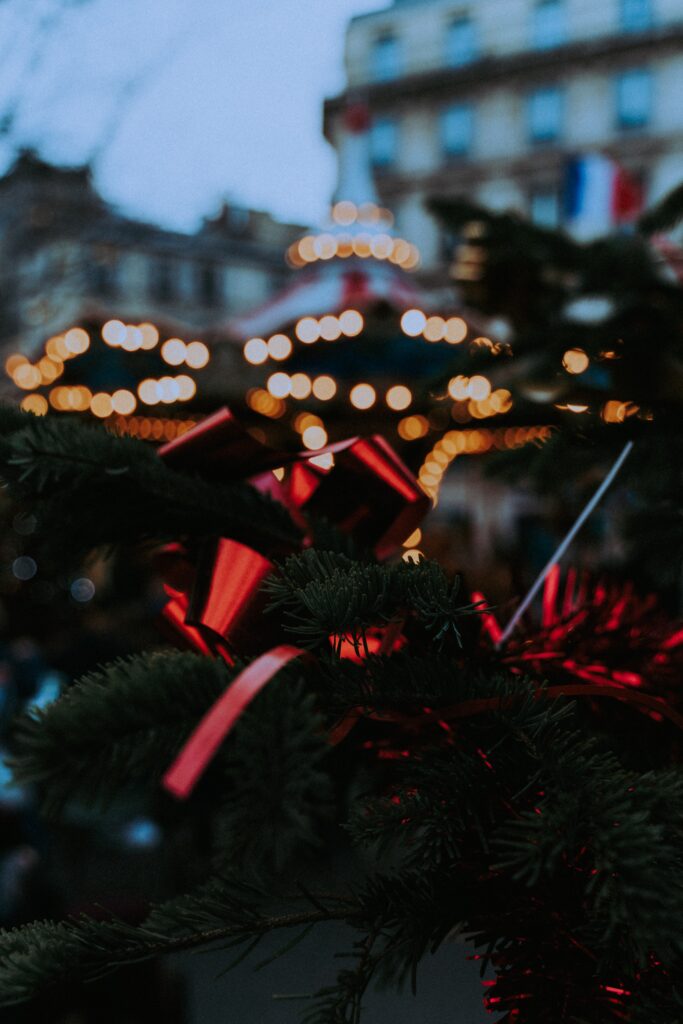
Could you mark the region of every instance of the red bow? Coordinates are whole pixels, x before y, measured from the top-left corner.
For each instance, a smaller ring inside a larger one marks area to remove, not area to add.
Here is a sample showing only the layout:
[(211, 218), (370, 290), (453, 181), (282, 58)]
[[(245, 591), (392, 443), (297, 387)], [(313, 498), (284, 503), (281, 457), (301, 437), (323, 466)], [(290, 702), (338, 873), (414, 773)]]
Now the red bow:
[[(351, 439), (317, 452), (286, 454), (270, 448), (250, 436), (228, 409), (222, 409), (160, 450), (160, 455), (171, 467), (224, 481), (244, 479), (285, 506), (304, 533), (303, 547), (310, 543), (309, 518), (323, 518), (383, 559), (394, 553), (419, 524), (430, 503), (405, 465), (381, 436)], [(174, 586), (166, 586), (169, 599), (163, 615), (191, 646), (202, 653), (219, 655), (232, 663), (235, 655), (261, 655), (239, 674), (205, 716), (163, 778), (164, 787), (178, 797), (187, 798), (228, 732), (253, 698), (285, 664), (305, 652), (283, 642), (264, 614), (264, 596), (260, 585), (276, 569), (272, 559), (290, 552), (277, 551), (261, 552), (224, 536), (205, 545), (195, 567), (180, 545), (170, 548), (175, 563)], [(330, 453), (334, 456), (332, 468), (322, 468), (315, 457)], [(284, 479), (279, 482), (271, 470), (290, 466)]]

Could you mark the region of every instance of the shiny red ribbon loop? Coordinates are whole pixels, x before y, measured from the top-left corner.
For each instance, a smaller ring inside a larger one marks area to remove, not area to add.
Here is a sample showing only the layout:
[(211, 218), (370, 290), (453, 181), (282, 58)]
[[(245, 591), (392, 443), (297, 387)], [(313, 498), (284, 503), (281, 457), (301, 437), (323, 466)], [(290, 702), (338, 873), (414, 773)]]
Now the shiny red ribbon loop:
[(187, 798), (235, 723), (254, 698), (286, 664), (305, 653), (300, 649), (292, 646), (280, 645), (257, 658), (235, 678), (223, 694), (204, 717), (185, 744), (180, 753), (163, 777), (163, 785), (171, 793), (181, 799)]
[[(222, 409), (160, 449), (160, 455), (172, 468), (223, 481), (244, 479), (285, 506), (305, 534), (304, 545), (311, 543), (307, 532), (310, 518), (323, 518), (383, 559), (391, 555), (418, 526), (429, 507), (429, 500), (405, 465), (382, 437), (352, 438), (315, 452), (284, 453), (270, 448), (251, 436), (228, 409)], [(205, 717), (163, 779), (166, 788), (180, 798), (188, 796), (202, 772), (250, 700), (286, 662), (304, 652), (283, 643), (277, 626), (264, 616), (265, 602), (262, 583), (276, 568), (266, 554), (224, 536), (202, 546), (196, 566), (188, 572), (188, 555), (178, 544), (166, 547), (167, 566), (177, 559), (173, 585), (166, 587), (169, 600), (162, 614), (187, 644), (204, 654), (213, 652), (232, 664), (235, 654), (253, 654), (272, 647), (244, 670)], [(327, 469), (309, 460), (326, 453), (334, 455), (334, 464)], [(289, 466), (287, 478), (281, 482), (270, 471)]]

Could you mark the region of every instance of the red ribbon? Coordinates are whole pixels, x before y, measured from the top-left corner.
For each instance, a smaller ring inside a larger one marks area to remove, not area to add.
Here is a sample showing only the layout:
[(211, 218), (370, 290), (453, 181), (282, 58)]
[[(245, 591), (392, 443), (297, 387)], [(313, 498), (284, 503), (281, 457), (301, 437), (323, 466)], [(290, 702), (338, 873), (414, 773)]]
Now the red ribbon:
[[(254, 486), (282, 503), (305, 532), (309, 516), (326, 519), (382, 559), (390, 556), (417, 527), (429, 507), (429, 500), (405, 465), (381, 436), (349, 439), (316, 452), (285, 453), (272, 449), (250, 436), (229, 410), (224, 408), (160, 449), (160, 455), (171, 467), (217, 480), (247, 479)], [(165, 787), (177, 797), (186, 798), (247, 705), (287, 662), (305, 652), (283, 643), (275, 625), (263, 615), (265, 602), (261, 584), (276, 569), (268, 555), (282, 556), (282, 551), (264, 553), (224, 536), (204, 546), (195, 565), (179, 544), (166, 548), (166, 558), (175, 558), (180, 571), (175, 574), (185, 581), (191, 573), (193, 585), (167, 587), (168, 602), (164, 610), (165, 619), (188, 644), (203, 653), (213, 652), (232, 664), (235, 655), (255, 654), (268, 649), (234, 679), (227, 690), (201, 721), (162, 780)], [(328, 452), (336, 457), (332, 469), (324, 469), (309, 460)], [(400, 628), (387, 632), (389, 639), (380, 641), (381, 649), (399, 642)], [(280, 483), (271, 470), (289, 466), (287, 478)]]
[(186, 742), (178, 756), (163, 777), (163, 784), (168, 791), (180, 799), (187, 798), (232, 727), (253, 699), (276, 674), (289, 662), (305, 653), (294, 646), (280, 645), (257, 658), (234, 679), (229, 687), (207, 713)]

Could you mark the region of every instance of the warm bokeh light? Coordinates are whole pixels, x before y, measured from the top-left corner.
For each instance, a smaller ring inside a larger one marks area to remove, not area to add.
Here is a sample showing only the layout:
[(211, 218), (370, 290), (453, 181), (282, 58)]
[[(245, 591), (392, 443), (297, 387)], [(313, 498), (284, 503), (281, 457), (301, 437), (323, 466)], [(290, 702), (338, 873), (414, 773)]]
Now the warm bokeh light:
[(581, 374), (588, 368), (590, 360), (588, 356), (584, 350), (579, 348), (573, 348), (566, 351), (563, 356), (562, 363), (565, 370), (571, 374)]
[(269, 339), (267, 345), (267, 353), (273, 359), (279, 361), (287, 359), (291, 355), (293, 348), (292, 343), (289, 337), (283, 334), (276, 334)]
[(288, 396), (291, 391), (291, 379), (285, 372), (276, 372), (269, 377), (266, 386), (269, 393), (276, 398), (282, 399)]
[(310, 464), (317, 466), (322, 469), (329, 470), (335, 465), (334, 454), (331, 452), (326, 452), (316, 456), (312, 457), (308, 460)]
[(70, 358), (71, 354), (67, 349), (63, 335), (55, 335), (48, 339), (45, 345), (45, 351), (48, 357), (55, 360), (62, 361)]
[(185, 361), (187, 348), (184, 342), (181, 339), (173, 337), (164, 342), (161, 348), (161, 355), (163, 360), (168, 364), (172, 366), (179, 366)]
[(336, 240), (331, 234), (325, 233), (316, 237), (313, 243), (313, 250), (317, 258), (323, 260), (331, 259), (336, 253)]
[(142, 337), (141, 346), (142, 350), (151, 350), (157, 346), (159, 339), (159, 332), (155, 325), (148, 322), (144, 322), (139, 325), (139, 329)]
[(138, 396), (144, 404), (152, 405), (157, 404), (160, 400), (157, 389), (157, 382), (151, 378), (147, 378), (140, 382), (137, 389)]
[(410, 309), (403, 314), (401, 318), (401, 327), (404, 333), (411, 337), (416, 337), (421, 334), (425, 327), (427, 320), (423, 312), (416, 309)]
[(200, 369), (204, 367), (208, 364), (210, 357), (209, 349), (202, 341), (192, 341), (187, 346), (185, 360), (188, 366), (194, 369)]
[(466, 323), (461, 317), (452, 317), (446, 321), (445, 340), (451, 344), (458, 344), (466, 339), (468, 328)]
[(193, 398), (197, 390), (195, 381), (189, 375), (181, 374), (176, 377), (176, 381), (179, 391), (179, 401), (187, 401)]
[(469, 379), (462, 375), (458, 375), (450, 380), (448, 384), (448, 392), (451, 398), (457, 401), (463, 401), (467, 399), (469, 395)]
[(362, 332), (364, 325), (364, 320), (362, 314), (356, 310), (350, 309), (341, 313), (339, 320), (342, 332), (349, 337), (354, 337), (358, 335)]
[(485, 377), (480, 375), (476, 375), (470, 378), (468, 389), (469, 396), (476, 401), (482, 401), (488, 398), (491, 392), (491, 386), (490, 381)]
[(327, 442), (327, 434), (324, 428), (318, 425), (313, 425), (305, 428), (302, 434), (302, 441), (305, 447), (310, 450), (317, 450), (325, 446)]
[(129, 324), (126, 328), (125, 334), (121, 343), (121, 347), (126, 351), (131, 352), (135, 352), (142, 348), (143, 340), (143, 334), (140, 328)]
[(324, 315), (319, 322), (320, 337), (327, 341), (335, 341), (342, 335), (342, 328), (340, 322), (336, 316), (330, 315)]
[(425, 417), (420, 415), (413, 415), (405, 418), (400, 421), (397, 428), (400, 437), (404, 440), (409, 441), (416, 440), (426, 435), (429, 429), (429, 424)]
[(247, 362), (253, 365), (260, 365), (266, 361), (268, 357), (268, 346), (265, 339), (255, 337), (248, 340), (244, 347), (244, 356)]
[(388, 390), (386, 394), (386, 402), (389, 408), (395, 411), (402, 411), (410, 406), (412, 399), (412, 394), (408, 387), (401, 385), (395, 385)]
[(129, 391), (125, 389), (119, 389), (113, 393), (111, 400), (113, 411), (119, 414), (124, 415), (132, 414), (135, 410), (137, 403), (135, 396)]
[(296, 324), (295, 332), (299, 340), (305, 344), (310, 344), (317, 341), (320, 337), (320, 329), (317, 321), (312, 317), (304, 317)]
[(312, 384), (312, 389), (314, 397), (322, 401), (326, 401), (330, 400), (335, 396), (337, 389), (335, 381), (330, 377), (326, 375), (316, 377)]
[(12, 377), (16, 369), (21, 365), (29, 363), (27, 357), (21, 354), (17, 353), (9, 356), (5, 362), (5, 369), (7, 374)]
[(361, 383), (354, 386), (350, 393), (350, 400), (352, 405), (359, 410), (365, 410), (370, 408), (375, 403), (376, 397), (375, 389), (369, 384), (365, 383)]
[(335, 204), (332, 210), (332, 216), (334, 221), (338, 224), (345, 226), (352, 224), (355, 220), (357, 215), (357, 209), (353, 202), (343, 200)]
[(410, 536), (403, 541), (403, 546), (407, 548), (413, 548), (420, 544), (422, 537), (422, 532), (420, 528), (417, 528)]
[(444, 339), (446, 335), (446, 323), (443, 318), (436, 316), (430, 316), (426, 322), (423, 330), (423, 334), (426, 340), (430, 342), (436, 342)]
[(156, 388), (159, 399), (162, 403), (169, 404), (179, 399), (180, 395), (180, 389), (177, 380), (169, 376), (164, 376), (159, 379)]
[(310, 396), (312, 388), (311, 380), (305, 373), (294, 373), (291, 378), (291, 385), (290, 394), (294, 399), (303, 400)]
[(112, 347), (121, 346), (126, 335), (126, 326), (121, 320), (110, 320), (104, 324), (101, 331), (103, 340)]
[(48, 402), (44, 396), (37, 394), (25, 395), (20, 404), (21, 409), (25, 412), (28, 412), (38, 416), (42, 416), (46, 414), (48, 410)]
[(368, 258), (371, 254), (371, 244), (372, 240), (371, 235), (364, 233), (355, 236), (352, 240), (353, 253), (360, 258)]
[(36, 367), (27, 362), (17, 366), (12, 375), (12, 378), (16, 386), (24, 390), (30, 390), (40, 386), (42, 380), (40, 370)]
[(323, 426), (323, 420), (318, 416), (308, 412), (301, 412), (295, 417), (292, 424), (294, 428), (297, 432), (302, 433), (309, 427), (314, 426)]
[(113, 411), (112, 399), (108, 394), (101, 392), (93, 396), (90, 403), (90, 410), (97, 418), (107, 418)]
[(53, 383), (63, 372), (64, 364), (60, 361), (54, 360), (47, 356), (43, 356), (37, 363), (37, 368), (41, 375), (41, 382), (45, 384)]
[(90, 338), (88, 334), (84, 329), (76, 327), (67, 331), (64, 337), (64, 343), (68, 352), (72, 355), (80, 355), (87, 351), (90, 345)]

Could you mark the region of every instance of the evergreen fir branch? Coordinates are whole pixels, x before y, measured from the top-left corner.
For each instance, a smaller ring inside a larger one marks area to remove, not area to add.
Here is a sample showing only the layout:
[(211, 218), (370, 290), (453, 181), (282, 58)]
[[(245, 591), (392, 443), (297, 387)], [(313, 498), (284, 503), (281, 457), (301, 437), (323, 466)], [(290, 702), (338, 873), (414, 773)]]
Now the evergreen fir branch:
[(155, 652), (118, 660), (82, 678), (53, 703), (43, 709), (27, 713), (17, 720), (13, 741), (13, 772), (18, 782), (38, 785), (46, 813), (57, 814), (69, 799), (76, 797), (87, 803), (104, 806), (124, 787), (155, 786), (191, 729), (229, 683), (236, 672), (220, 661), (189, 653)]
[(370, 625), (385, 624), (412, 610), (436, 640), (451, 632), (458, 638), (457, 621), (474, 610), (471, 604), (460, 605), (457, 600), (459, 581), (451, 583), (436, 563), (424, 561), (416, 565), (403, 562), (387, 565), (353, 561), (343, 554), (307, 550), (300, 554), (292, 556), (279, 568), (279, 574), (266, 581), (264, 588), (270, 596), (270, 609), (281, 609), (285, 628), (304, 645), (313, 648), (326, 644), (330, 637), (350, 639), (358, 647), (362, 642), (364, 632)]
[(0, 438), (0, 473), (16, 496), (32, 504), (38, 520), (39, 535), (55, 555), (54, 535), (63, 538), (66, 555), (74, 558), (99, 545), (217, 534), (246, 542), (266, 552), (296, 543), (301, 536), (284, 507), (244, 483), (220, 484), (170, 469), (149, 445), (135, 439), (118, 437), (97, 426), (73, 421), (31, 417), (28, 425)]
[(262, 892), (230, 879), (215, 879), (196, 892), (156, 907), (140, 925), (135, 926), (115, 918), (99, 920), (84, 916), (60, 922), (37, 922), (0, 934), (0, 1005), (7, 1006), (28, 1000), (46, 992), (61, 983), (96, 980), (124, 965), (183, 950), (205, 947), (220, 942), (225, 946), (238, 946), (250, 942), (256, 937), (276, 930), (294, 928), (349, 916), (349, 901), (338, 901), (328, 911), (316, 907), (274, 915), (267, 909)]

